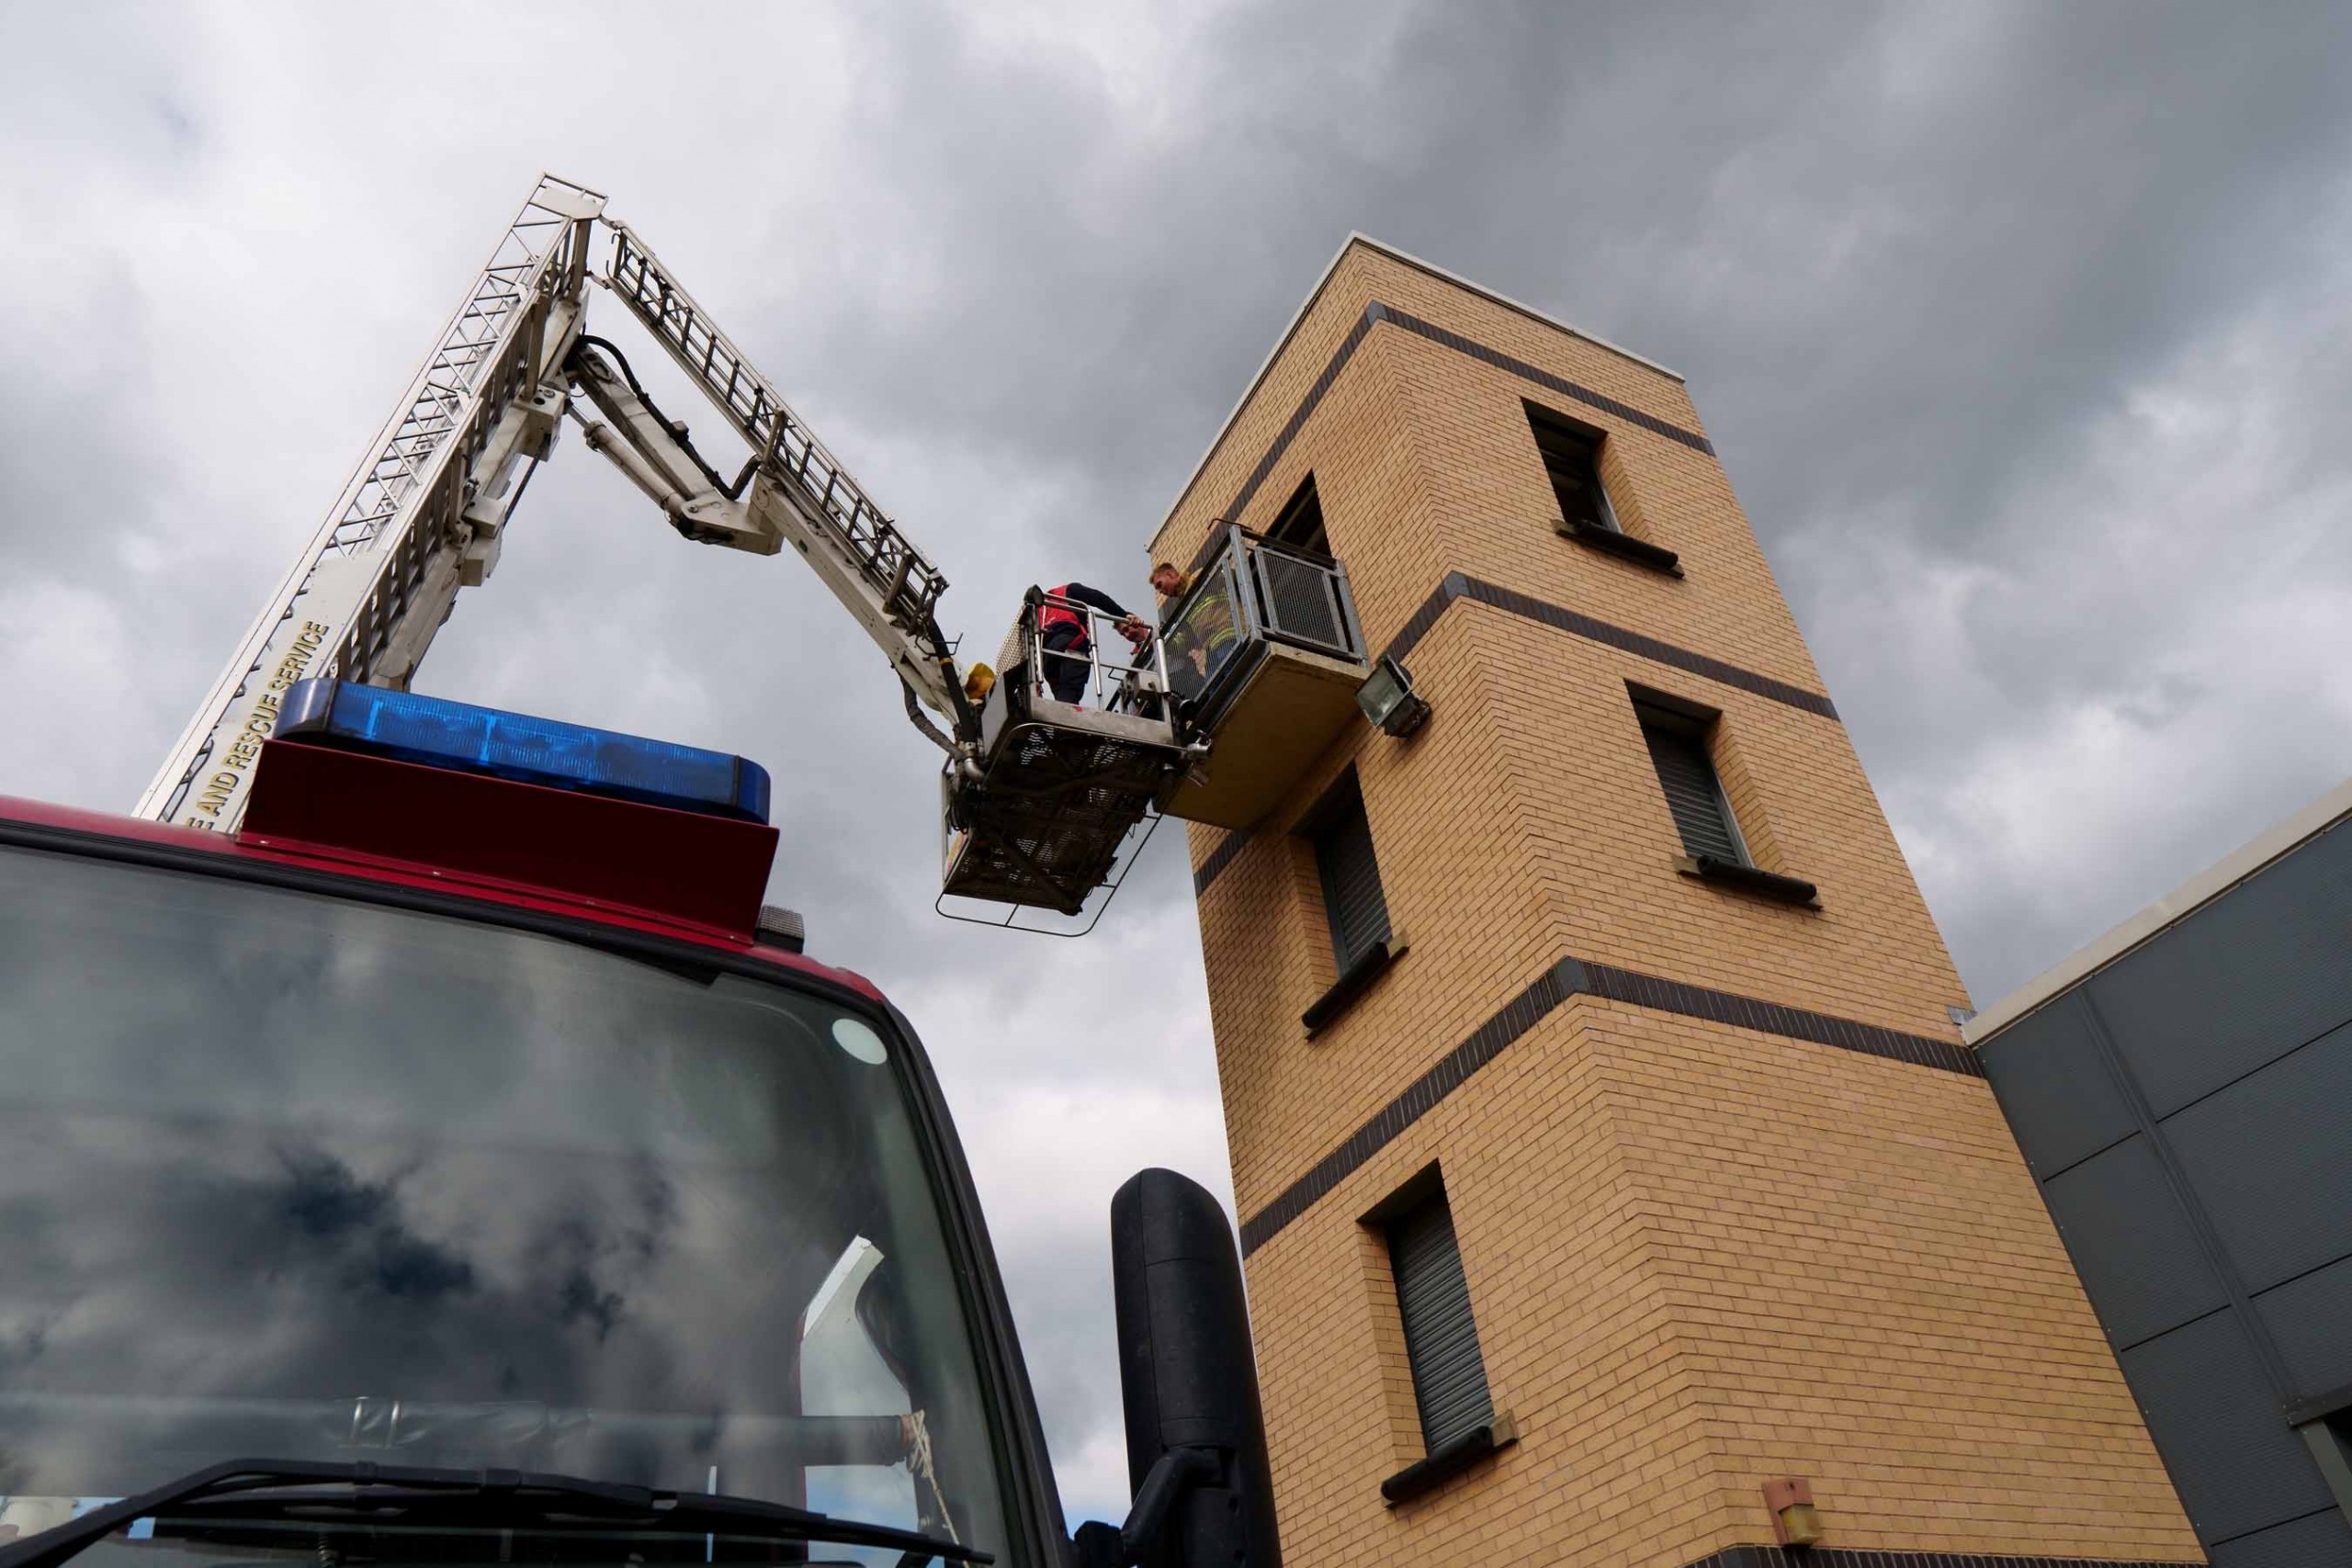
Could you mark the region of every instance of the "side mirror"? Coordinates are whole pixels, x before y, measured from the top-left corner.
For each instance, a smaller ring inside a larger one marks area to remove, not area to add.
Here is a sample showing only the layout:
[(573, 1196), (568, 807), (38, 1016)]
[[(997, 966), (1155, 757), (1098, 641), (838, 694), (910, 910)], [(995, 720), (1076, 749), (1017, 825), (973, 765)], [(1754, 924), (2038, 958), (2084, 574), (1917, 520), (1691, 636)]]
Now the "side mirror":
[(1223, 1211), (1202, 1186), (1172, 1171), (1150, 1168), (1122, 1185), (1112, 1204), (1114, 1301), (1133, 1506), (1123, 1529), (1094, 1523), (1080, 1528), (1077, 1541), (1080, 1568), (1279, 1568), (1280, 1557), (1268, 1461), (1238, 1248)]

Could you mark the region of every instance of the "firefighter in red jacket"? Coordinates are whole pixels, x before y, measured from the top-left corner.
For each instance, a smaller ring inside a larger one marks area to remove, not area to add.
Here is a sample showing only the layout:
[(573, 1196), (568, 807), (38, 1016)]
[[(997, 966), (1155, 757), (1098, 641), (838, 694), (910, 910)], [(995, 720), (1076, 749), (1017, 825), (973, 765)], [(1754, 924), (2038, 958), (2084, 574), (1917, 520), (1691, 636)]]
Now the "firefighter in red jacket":
[(1076, 705), (1086, 693), (1091, 649), (1090, 618), (1082, 605), (1116, 619), (1116, 630), (1133, 645), (1140, 647), (1151, 634), (1143, 621), (1109, 596), (1082, 583), (1069, 582), (1046, 590), (1037, 616), (1045, 678), (1057, 700)]

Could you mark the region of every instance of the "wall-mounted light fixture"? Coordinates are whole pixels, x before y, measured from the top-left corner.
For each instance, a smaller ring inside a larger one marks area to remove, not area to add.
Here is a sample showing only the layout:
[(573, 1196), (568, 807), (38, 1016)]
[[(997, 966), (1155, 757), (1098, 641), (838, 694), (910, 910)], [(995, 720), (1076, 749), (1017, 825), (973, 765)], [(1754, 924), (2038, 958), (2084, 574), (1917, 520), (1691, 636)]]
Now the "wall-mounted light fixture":
[(1392, 656), (1383, 656), (1356, 693), (1356, 701), (1370, 723), (1391, 737), (1402, 739), (1417, 730), (1430, 715), (1430, 704), (1414, 692), (1410, 673)]
[(1824, 1530), (1805, 1478), (1781, 1478), (1764, 1482), (1762, 1491), (1779, 1544), (1787, 1547), (1808, 1547), (1822, 1540)]

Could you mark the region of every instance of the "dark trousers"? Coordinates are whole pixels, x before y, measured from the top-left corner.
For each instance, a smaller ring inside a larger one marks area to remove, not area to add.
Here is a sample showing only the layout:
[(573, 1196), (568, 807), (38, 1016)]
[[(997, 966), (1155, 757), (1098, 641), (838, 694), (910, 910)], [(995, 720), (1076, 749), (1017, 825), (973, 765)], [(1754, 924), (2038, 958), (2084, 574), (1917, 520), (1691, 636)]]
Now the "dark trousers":
[(1045, 677), (1056, 699), (1066, 704), (1078, 705), (1085, 694), (1090, 668), (1091, 641), (1085, 627), (1063, 621), (1047, 627), (1043, 637)]

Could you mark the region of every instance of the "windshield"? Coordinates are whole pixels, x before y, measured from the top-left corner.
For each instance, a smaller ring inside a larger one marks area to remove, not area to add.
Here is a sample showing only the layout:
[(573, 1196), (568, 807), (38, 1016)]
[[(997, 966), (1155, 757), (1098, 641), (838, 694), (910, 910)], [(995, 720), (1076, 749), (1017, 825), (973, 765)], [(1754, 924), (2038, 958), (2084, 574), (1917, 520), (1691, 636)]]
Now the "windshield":
[(1002, 1551), (1003, 1523), (989, 1420), (956, 1278), (891, 1039), (845, 1007), (758, 980), (665, 967), (538, 935), (331, 897), (30, 852), (0, 851), (0, 1536), (29, 1532), (219, 1460), (256, 1457), (549, 1471), (672, 1490), (752, 1495)]

